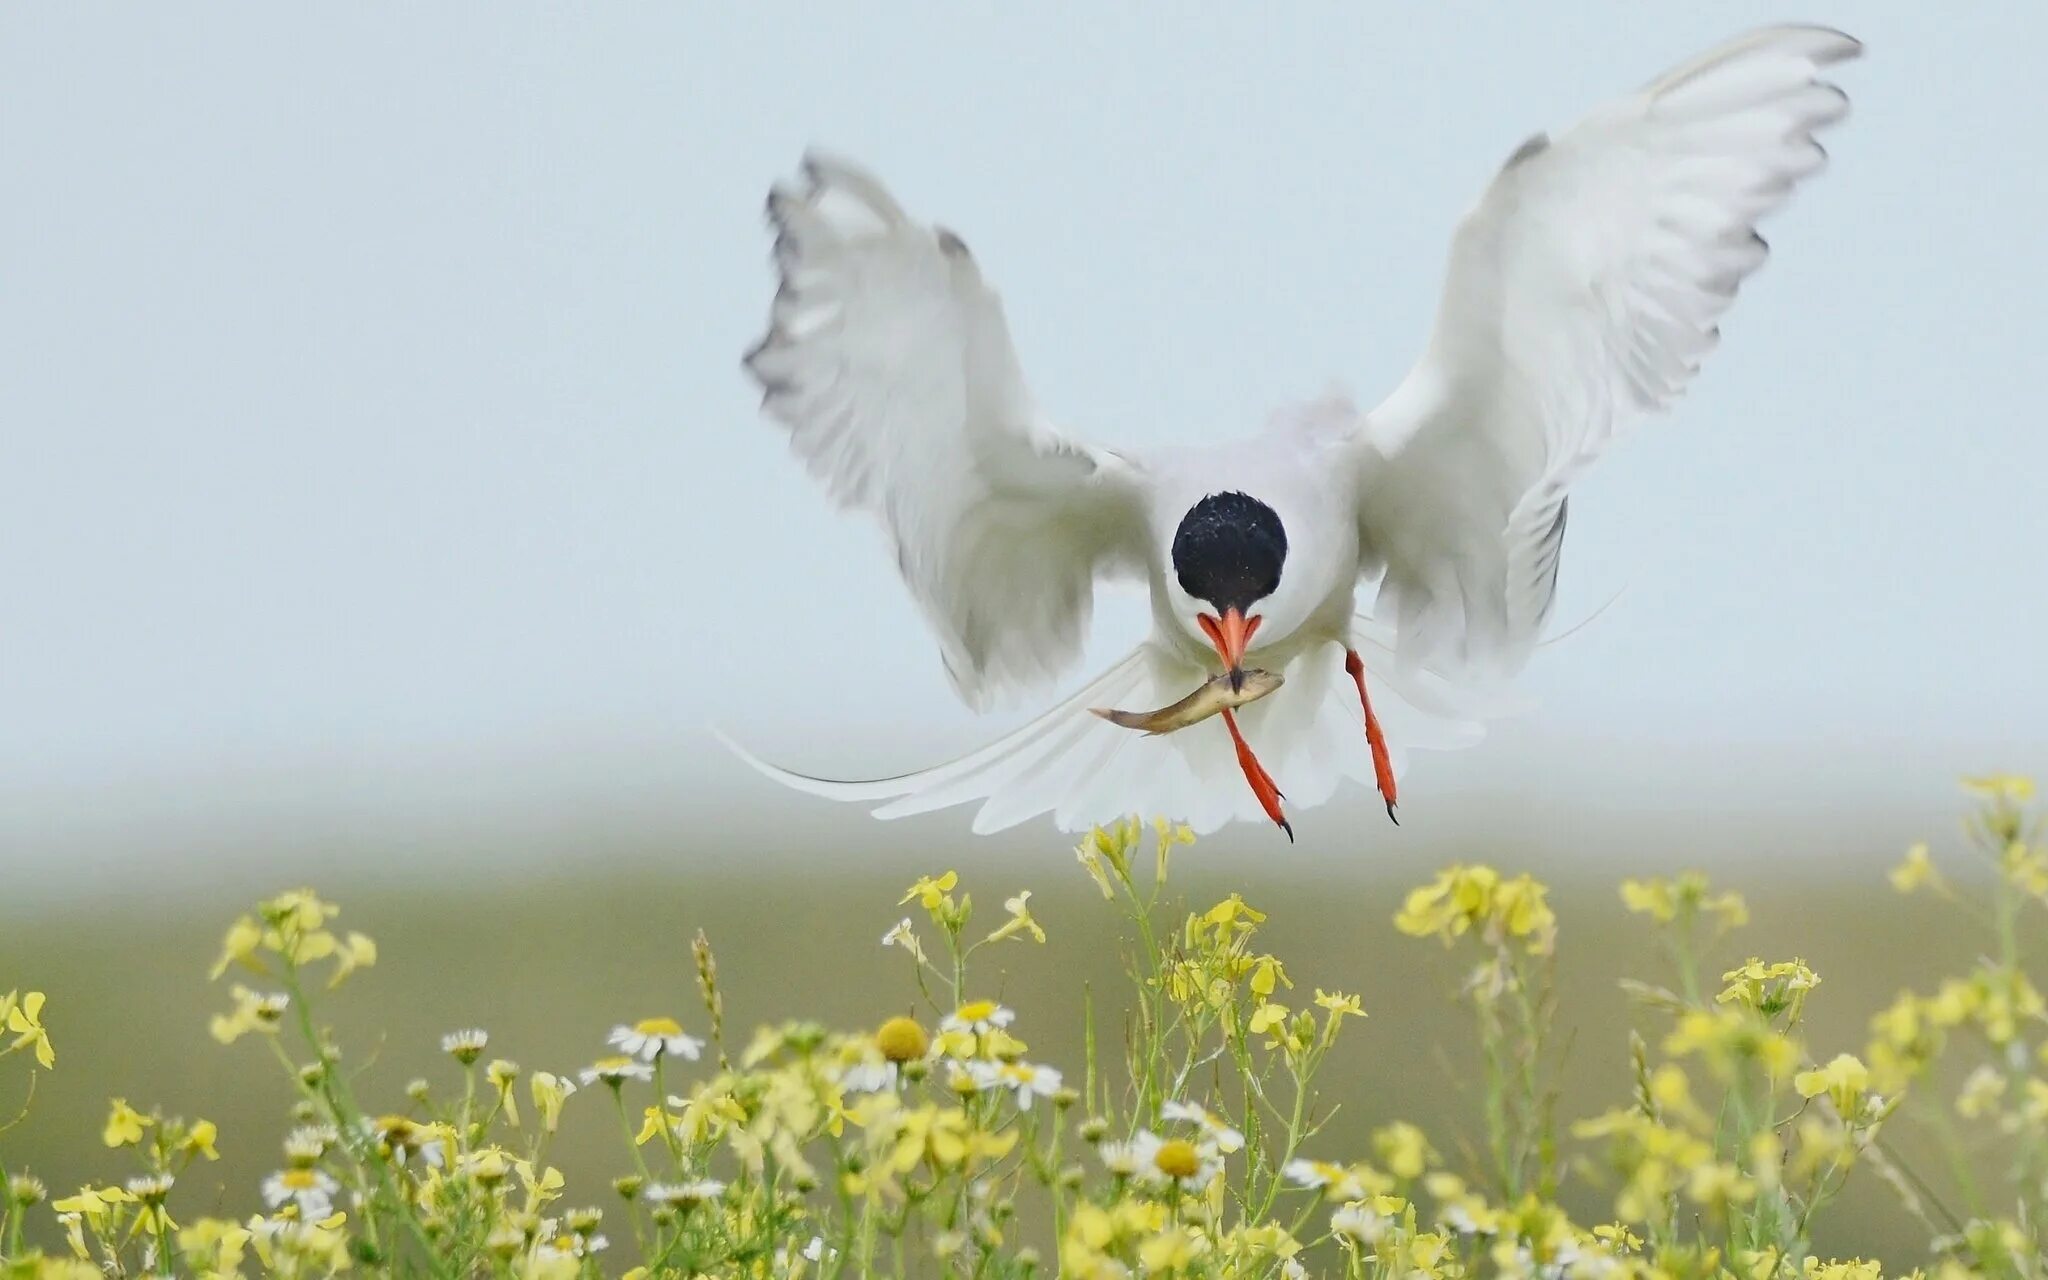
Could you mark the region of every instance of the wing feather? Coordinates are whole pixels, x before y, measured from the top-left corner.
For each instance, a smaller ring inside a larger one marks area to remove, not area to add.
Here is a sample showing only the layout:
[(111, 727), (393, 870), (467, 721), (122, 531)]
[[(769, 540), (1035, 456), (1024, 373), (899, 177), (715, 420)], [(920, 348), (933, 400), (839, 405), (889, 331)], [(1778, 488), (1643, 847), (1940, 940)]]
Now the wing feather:
[(876, 514), (888, 533), (900, 571), (939, 640), (945, 665), (961, 698), (978, 707), (994, 694), (1050, 680), (1077, 657), (1091, 609), (1094, 577), (1142, 556), (1141, 479), (1133, 463), (1063, 437), (1042, 414), (1023, 377), (999, 301), (958, 235), (914, 221), (881, 183), (853, 164), (814, 152), (805, 157), (800, 185), (775, 187), (768, 200), (779, 277), (769, 331), (744, 362), (762, 388), (764, 410), (789, 430), (792, 446), (837, 503)]
[(1754, 227), (1826, 162), (1815, 134), (1844, 117), (1848, 98), (1820, 77), (1823, 68), (1858, 55), (1856, 40), (1820, 27), (1774, 27), (1749, 33), (1685, 63), (1550, 140), (1539, 134), (1516, 150), (1455, 234), (1440, 311), (1424, 356), (1388, 400), (1366, 417), (1360, 491), (1360, 538), (1384, 570), (1379, 613), (1397, 619), (1399, 659), (1499, 677), (1520, 668), (1536, 642), (1555, 598), (1569, 487), (1625, 425), (1666, 407), (1686, 387), (1719, 338), (1718, 324), (1744, 278), (1761, 266), (1769, 251)]

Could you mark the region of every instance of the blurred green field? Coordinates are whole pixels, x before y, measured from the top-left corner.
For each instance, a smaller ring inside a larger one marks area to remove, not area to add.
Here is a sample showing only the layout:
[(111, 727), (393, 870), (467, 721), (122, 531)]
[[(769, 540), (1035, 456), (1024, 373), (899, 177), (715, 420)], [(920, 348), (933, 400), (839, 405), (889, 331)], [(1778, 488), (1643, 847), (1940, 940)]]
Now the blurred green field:
[[(471, 1025), (489, 1029), (491, 1051), (533, 1069), (570, 1072), (600, 1055), (612, 1024), (665, 1012), (703, 1030), (687, 945), (701, 927), (717, 948), (732, 1040), (764, 1021), (807, 1015), (844, 1028), (871, 1025), (918, 1002), (906, 959), (878, 939), (906, 910), (895, 905), (912, 863), (890, 858), (905, 869), (529, 878), (422, 893), (322, 885), (345, 906), (341, 923), (378, 939), (381, 959), (325, 1004), (371, 1109), (402, 1110), (404, 1082), (420, 1075), (452, 1085), (457, 1069), (436, 1048), (442, 1032)], [(98, 1134), (109, 1096), (219, 1122), (221, 1160), (188, 1176), (176, 1196), (185, 1212), (249, 1210), (261, 1178), (276, 1166), (290, 1090), (260, 1043), (214, 1044), (205, 1023), (228, 999), (205, 975), (230, 915), (217, 885), (208, 904), (43, 916), (13, 924), (0, 939), (0, 985), (44, 988), (59, 1069), (41, 1077), (29, 1118), (0, 1138), (6, 1168), (31, 1168), (58, 1191), (127, 1174), (126, 1154), (102, 1149)], [(1272, 916), (1261, 937), (1288, 965), (1304, 997), (1317, 985), (1361, 992), (1370, 1018), (1343, 1043), (1324, 1078), (1327, 1099), (1342, 1108), (1317, 1145), (1335, 1155), (1364, 1153), (1369, 1129), (1396, 1118), (1417, 1121), (1455, 1165), (1477, 1134), (1476, 1063), (1464, 1011), (1451, 1002), (1463, 965), (1434, 942), (1400, 937), (1389, 922), (1409, 884), (1359, 867), (1288, 873), (1214, 865), (1201, 845), (1178, 854), (1172, 890), (1201, 907), (1236, 889)], [(1718, 959), (1803, 957), (1824, 979), (1807, 1013), (1813, 1055), (1862, 1050), (1869, 1015), (1899, 991), (1967, 966), (1978, 944), (1948, 916), (1891, 893), (1875, 870), (1847, 884), (1791, 883), (1753, 863), (1722, 880), (1749, 898), (1755, 918)], [(1126, 1007), (1117, 917), (1058, 846), (1029, 870), (967, 869), (963, 883), (992, 927), (1005, 895), (1028, 886), (1050, 944), (1007, 943), (980, 958), (983, 992), (1014, 1006), (1034, 1058), (1073, 1069), (1081, 1062), (1082, 989), (1090, 989), (1105, 1027)], [(1626, 1098), (1628, 1027), (1661, 1034), (1661, 1018), (1630, 1006), (1616, 980), (1666, 976), (1646, 922), (1624, 914), (1611, 881), (1552, 883), (1561, 928), (1559, 1029), (1570, 1036), (1560, 1115), (1569, 1121)], [(1925, 1238), (1875, 1179), (1860, 1175), (1819, 1236), (1825, 1250), (1912, 1265)], [(604, 1202), (623, 1160), (616, 1120), (601, 1096), (573, 1100), (556, 1153), (573, 1189), (567, 1203)], [(1571, 1205), (1585, 1222), (1609, 1215), (1598, 1197)], [(283, 885), (251, 885), (250, 900)]]

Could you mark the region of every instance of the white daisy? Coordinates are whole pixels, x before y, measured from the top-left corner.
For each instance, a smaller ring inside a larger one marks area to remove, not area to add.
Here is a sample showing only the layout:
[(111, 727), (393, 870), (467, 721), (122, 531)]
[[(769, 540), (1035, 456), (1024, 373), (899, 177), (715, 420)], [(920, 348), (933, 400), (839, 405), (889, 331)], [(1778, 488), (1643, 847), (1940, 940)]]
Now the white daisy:
[(1355, 1172), (1342, 1166), (1316, 1160), (1296, 1159), (1287, 1163), (1282, 1170), (1283, 1175), (1296, 1186), (1313, 1189), (1326, 1189), (1331, 1198), (1349, 1201), (1363, 1198), (1365, 1191)]
[(599, 1060), (579, 1073), (581, 1081), (586, 1086), (602, 1082), (615, 1087), (627, 1080), (651, 1080), (653, 1073), (651, 1065), (635, 1061), (632, 1057), (615, 1056)]
[(361, 1131), (399, 1163), (404, 1164), (408, 1158), (435, 1144), (432, 1128), (401, 1115), (389, 1114), (376, 1117), (365, 1117), (361, 1122)]
[(941, 1021), (941, 1028), (947, 1031), (985, 1033), (1011, 1025), (1015, 1016), (1013, 1011), (993, 1001), (980, 1000), (966, 1003)]
[(651, 1062), (664, 1056), (697, 1060), (705, 1043), (699, 1038), (687, 1035), (673, 1018), (654, 1016), (629, 1025), (622, 1024), (614, 1027), (608, 1038), (608, 1043), (624, 1051), (627, 1055)]
[(1185, 1139), (1155, 1139), (1148, 1160), (1139, 1167), (1138, 1175), (1141, 1180), (1156, 1186), (1172, 1186), (1184, 1192), (1197, 1193), (1206, 1189), (1222, 1171), (1222, 1160), (1215, 1147), (1207, 1142), (1199, 1143)]
[(715, 1200), (725, 1192), (727, 1183), (713, 1179), (699, 1179), (681, 1183), (655, 1183), (648, 1186), (642, 1195), (648, 1202), (675, 1208), (688, 1208)]
[(895, 1090), (901, 1076), (899, 1064), (875, 1055), (841, 1069), (838, 1080), (843, 1089), (850, 1093), (875, 1093)]
[(308, 1125), (294, 1129), (286, 1137), (283, 1146), (289, 1161), (295, 1165), (312, 1164), (336, 1141), (338, 1136), (334, 1128), (328, 1125)]
[(1022, 1062), (995, 1062), (976, 1060), (968, 1063), (968, 1071), (979, 1088), (985, 1090), (997, 1087), (1014, 1089), (1019, 1108), (1029, 1108), (1034, 1096), (1049, 1098), (1061, 1088), (1062, 1074), (1054, 1068)]
[(1330, 1226), (1333, 1232), (1350, 1237), (1366, 1245), (1375, 1245), (1383, 1239), (1392, 1224), (1392, 1218), (1381, 1213), (1368, 1201), (1356, 1201), (1345, 1205), (1332, 1213)]
[(331, 1176), (318, 1169), (301, 1167), (280, 1171), (269, 1176), (262, 1185), (262, 1194), (267, 1206), (275, 1210), (290, 1204), (295, 1206), (302, 1221), (318, 1221), (332, 1214), (332, 1198), (340, 1190), (339, 1185)]
[(473, 1063), (481, 1054), (489, 1042), (488, 1032), (479, 1028), (467, 1028), (446, 1034), (439, 1040), (442, 1051), (451, 1055), (465, 1065)]
[(1135, 1178), (1144, 1169), (1150, 1166), (1153, 1153), (1162, 1141), (1157, 1135), (1141, 1129), (1128, 1141), (1105, 1141), (1098, 1146), (1098, 1153), (1108, 1173), (1121, 1178)]
[(129, 1178), (126, 1183), (127, 1191), (148, 1204), (161, 1204), (167, 1197), (175, 1182), (175, 1176), (165, 1173)]
[(1196, 1104), (1169, 1099), (1160, 1106), (1162, 1120), (1191, 1122), (1200, 1125), (1221, 1153), (1228, 1154), (1241, 1150), (1244, 1145), (1244, 1138), (1241, 1132), (1232, 1127), (1219, 1116)]
[(1440, 1213), (1440, 1222), (1461, 1234), (1473, 1235), (1481, 1233), (1482, 1225), (1473, 1215), (1469, 1204), (1461, 1200), (1450, 1203), (1443, 1207)]

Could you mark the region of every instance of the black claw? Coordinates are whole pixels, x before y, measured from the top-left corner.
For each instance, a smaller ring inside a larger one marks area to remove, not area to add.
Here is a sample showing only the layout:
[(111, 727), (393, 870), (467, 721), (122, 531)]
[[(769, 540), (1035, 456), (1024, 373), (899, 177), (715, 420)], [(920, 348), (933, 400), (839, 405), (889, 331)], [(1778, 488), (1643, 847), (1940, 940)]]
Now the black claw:
[(1285, 818), (1276, 820), (1281, 829), (1285, 832), (1291, 844), (1295, 842), (1295, 838), (1290, 824)]
[(1395, 811), (1395, 803), (1389, 799), (1385, 804), (1387, 814), (1390, 819), (1397, 826), (1401, 825)]

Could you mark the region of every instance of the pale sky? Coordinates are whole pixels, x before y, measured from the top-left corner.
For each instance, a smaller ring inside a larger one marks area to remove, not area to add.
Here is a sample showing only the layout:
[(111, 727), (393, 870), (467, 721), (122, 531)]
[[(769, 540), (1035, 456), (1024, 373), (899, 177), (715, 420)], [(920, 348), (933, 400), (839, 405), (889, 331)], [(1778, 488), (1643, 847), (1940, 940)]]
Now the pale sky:
[[(2048, 767), (2047, 436), (2039, 406), (2048, 186), (2039, 65), (2048, 7), (1985, 5), (1538, 6), (843, 6), (9, 7), (0, 16), (0, 859), (59, 889), (74, 868), (195, 855), (236, 832), (294, 826), (400, 832), (411, 847), (502, 813), (553, 832), (644, 816), (680, 831), (709, 821), (754, 846), (867, 818), (778, 793), (716, 747), (703, 726), (715, 720), (773, 759), (841, 774), (894, 773), (977, 745), (1023, 712), (978, 720), (959, 706), (874, 529), (829, 508), (757, 408), (737, 358), (761, 329), (772, 287), (761, 197), (816, 142), (867, 164), (915, 211), (960, 230), (1003, 295), (1026, 369), (1046, 407), (1090, 441), (1141, 444), (1249, 432), (1277, 405), (1341, 384), (1374, 402), (1419, 350), (1453, 222), (1512, 148), (1750, 24), (1796, 17), (1839, 25), (1867, 41), (1867, 58), (1839, 70), (1855, 112), (1827, 141), (1835, 162), (1766, 233), (1776, 252), (1724, 323), (1724, 342), (1687, 399), (1606, 458), (1574, 498), (1557, 617), (1566, 625), (1623, 593), (1591, 626), (1541, 654), (1525, 681), (1540, 707), (1459, 758), (1422, 756), (1404, 785), (1404, 816), (1440, 797), (1540, 796), (1557, 812), (1609, 812), (1623, 793), (1679, 809), (1916, 798), (1939, 813), (1958, 769)], [(1137, 607), (1101, 608), (1091, 666), (1122, 652), (1143, 629)], [(899, 830), (965, 842), (964, 809)]]

